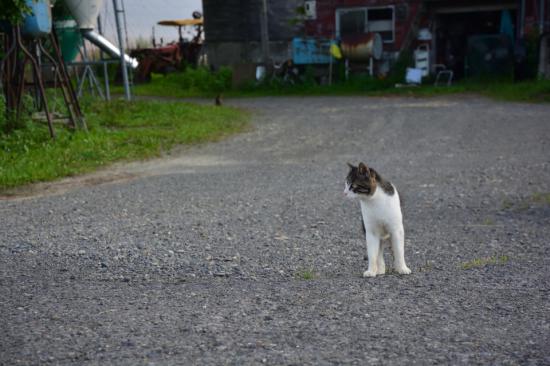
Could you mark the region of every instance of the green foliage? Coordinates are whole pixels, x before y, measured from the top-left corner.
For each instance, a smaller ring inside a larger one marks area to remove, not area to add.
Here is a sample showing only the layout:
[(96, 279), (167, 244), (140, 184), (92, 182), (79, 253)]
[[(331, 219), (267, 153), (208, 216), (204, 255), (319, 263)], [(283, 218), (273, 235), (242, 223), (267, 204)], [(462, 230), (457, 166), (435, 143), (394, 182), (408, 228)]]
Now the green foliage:
[[(380, 79), (364, 74), (355, 74), (350, 76), (349, 80), (345, 80), (343, 62), (334, 65), (334, 79), (332, 85), (320, 85), (315, 80), (312, 66), (307, 67), (298, 80), (293, 83), (277, 78), (266, 77), (263, 82), (259, 83), (254, 81), (237, 89), (231, 89), (232, 71), (228, 68), (223, 68), (215, 73), (203, 68), (194, 69), (189, 68), (184, 72), (169, 74), (165, 76), (153, 74), (152, 83), (137, 85), (134, 89), (135, 95), (178, 97), (212, 97), (221, 92), (226, 96), (241, 97), (250, 96), (297, 95), (371, 95), (375, 96), (394, 95), (419, 96), (433, 96), (463, 93), (477, 93), (501, 100), (535, 102), (550, 102), (550, 80), (532, 80), (521, 82), (514, 82), (509, 79), (492, 78), (483, 80), (479, 79), (468, 79), (455, 82), (449, 87), (443, 86), (435, 87), (432, 80), (426, 79), (423, 85), (412, 88), (395, 88), (396, 83), (404, 84), (406, 68), (412, 63), (410, 53), (402, 53), (401, 57), (395, 63), (391, 73), (385, 78)], [(112, 91), (122, 93), (122, 87), (114, 87)]]
[(2, 11), (0, 11), (0, 21), (6, 21), (12, 24), (17, 24), (21, 23), (25, 15), (31, 13), (31, 9), (26, 5), (26, 0), (2, 0)]
[(544, 193), (540, 192), (536, 192), (538, 193), (533, 194), (531, 198), (531, 201), (534, 203), (539, 204), (550, 205), (550, 193), (548, 192)]
[(495, 225), (495, 224), (494, 220), (490, 218), (487, 218), (483, 220), (482, 224), (486, 226), (491, 226)]
[[(152, 74), (152, 82), (143, 84), (136, 85), (133, 90), (136, 95), (149, 95), (173, 97), (213, 97), (218, 94), (227, 91), (231, 89), (232, 73), (231, 69), (223, 67), (214, 73), (206, 68), (202, 67), (197, 68), (187, 67), (184, 72), (171, 73), (164, 75), (156, 74)], [(122, 92), (122, 87), (114, 87), (113, 92)]]
[(533, 28), (526, 36), (527, 60), (526, 59), (527, 67), (527, 77), (532, 79), (536, 78), (538, 72), (539, 54), (539, 40), (540, 34), (537, 28)]
[(297, 272), (296, 275), (297, 279), (304, 280), (312, 280), (316, 278), (317, 277), (315, 273), (311, 270), (307, 269), (308, 270), (302, 270)]
[(63, 19), (72, 18), (72, 15), (68, 7), (65, 2), (66, 1), (57, 0), (59, 1), (56, 1), (52, 9), (52, 15), (55, 20)]
[(141, 159), (157, 156), (177, 144), (190, 144), (218, 139), (222, 136), (242, 130), (246, 124), (246, 114), (236, 109), (223, 107), (203, 106), (174, 102), (137, 101), (129, 103), (122, 101), (107, 103), (99, 101), (82, 103), (89, 128), (88, 133), (82, 131), (72, 132), (56, 126), (57, 136), (55, 140), (50, 139), (46, 125), (30, 123), (27, 128), (16, 130), (9, 134), (0, 135), (0, 188), (7, 188), (33, 182), (52, 180), (60, 177), (82, 173), (118, 160)]
[(499, 256), (494, 256), (483, 258), (477, 258), (467, 262), (462, 263), (461, 267), (466, 270), (475, 268), (479, 268), (484, 267), (488, 265), (501, 265), (506, 263), (509, 261), (509, 257), (505, 255), (501, 255)]
[(2, 132), (9, 133), (15, 130), (20, 129), (25, 127), (30, 119), (30, 115), (34, 109), (34, 104), (33, 100), (31, 96), (25, 93), (22, 100), (21, 114), (19, 122), (16, 119), (16, 111), (6, 111), (6, 104), (4, 95), (0, 95), (0, 133)]
[(391, 84), (400, 83), (404, 83), (406, 74), (406, 69), (414, 64), (413, 61), (413, 53), (410, 51), (402, 51), (399, 56), (395, 63), (392, 67), (390, 72), (388, 76), (389, 81)]

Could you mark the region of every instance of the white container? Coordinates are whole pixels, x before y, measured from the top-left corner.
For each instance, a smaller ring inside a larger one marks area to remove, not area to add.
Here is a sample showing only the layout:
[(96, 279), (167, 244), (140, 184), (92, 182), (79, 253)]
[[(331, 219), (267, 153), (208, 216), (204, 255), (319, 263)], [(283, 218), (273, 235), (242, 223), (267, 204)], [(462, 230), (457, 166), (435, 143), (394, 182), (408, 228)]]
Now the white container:
[(80, 29), (93, 29), (96, 27), (97, 17), (101, 9), (103, 4), (103, 0), (64, 0), (71, 13), (77, 22)]
[(266, 75), (266, 67), (261, 65), (256, 67), (256, 80), (259, 81), (260, 81), (264, 79)]
[(423, 77), (428, 76), (430, 67), (429, 68), (430, 53), (428, 45), (424, 44), (419, 46), (414, 52), (415, 66), (416, 69), (421, 69)]
[(421, 84), (422, 76), (422, 71), (421, 69), (411, 68), (407, 68), (406, 73), (406, 82), (410, 84)]

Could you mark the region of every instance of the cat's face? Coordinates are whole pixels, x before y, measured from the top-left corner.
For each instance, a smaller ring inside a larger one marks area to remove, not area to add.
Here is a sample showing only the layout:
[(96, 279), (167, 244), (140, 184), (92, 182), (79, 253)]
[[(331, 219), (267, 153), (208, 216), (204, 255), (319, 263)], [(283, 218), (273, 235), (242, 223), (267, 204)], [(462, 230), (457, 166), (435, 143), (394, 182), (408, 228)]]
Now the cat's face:
[(345, 184), (344, 194), (347, 198), (354, 199), (364, 197), (369, 197), (373, 195), (376, 189), (376, 181), (374, 176), (370, 174), (369, 170), (365, 164), (361, 163), (356, 167), (348, 163), (350, 170), (347, 176)]

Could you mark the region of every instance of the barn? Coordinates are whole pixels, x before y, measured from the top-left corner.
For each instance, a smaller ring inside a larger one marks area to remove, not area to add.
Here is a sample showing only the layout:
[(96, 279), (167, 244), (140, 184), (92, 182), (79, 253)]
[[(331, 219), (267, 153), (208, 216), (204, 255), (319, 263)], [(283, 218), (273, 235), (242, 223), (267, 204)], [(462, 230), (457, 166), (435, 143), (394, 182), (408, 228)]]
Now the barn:
[(306, 0), (231, 0), (225, 1), (203, 0), (205, 40), (209, 62), (215, 67), (246, 63), (255, 64), (292, 59), (293, 55), (292, 41), (296, 39), (333, 40), (338, 41), (357, 34), (378, 33), (382, 40), (382, 57), (376, 61), (376, 71), (383, 73), (390, 69), (403, 51), (413, 51), (422, 48), (428, 59), (428, 72), (433, 72), (440, 68), (452, 70), (457, 78), (486, 73), (507, 73), (527, 67), (530, 59), (536, 58), (541, 35), (550, 31), (550, 0)]

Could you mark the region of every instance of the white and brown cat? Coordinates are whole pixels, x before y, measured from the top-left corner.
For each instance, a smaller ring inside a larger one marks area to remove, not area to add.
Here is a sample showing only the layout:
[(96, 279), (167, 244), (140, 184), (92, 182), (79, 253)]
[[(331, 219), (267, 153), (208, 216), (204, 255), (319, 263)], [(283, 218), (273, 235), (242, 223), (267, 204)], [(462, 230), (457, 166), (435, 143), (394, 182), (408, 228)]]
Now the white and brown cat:
[(380, 176), (375, 170), (360, 162), (357, 167), (348, 163), (350, 170), (346, 180), (344, 193), (346, 197), (359, 200), (361, 208), (363, 228), (366, 240), (368, 261), (368, 269), (364, 272), (363, 277), (373, 277), (385, 273), (386, 269), (383, 253), (384, 247), (382, 240), (390, 238), (394, 261), (394, 269), (400, 274), (410, 274), (411, 270), (407, 267), (404, 257), (404, 232), (401, 207), (399, 195), (394, 185)]

